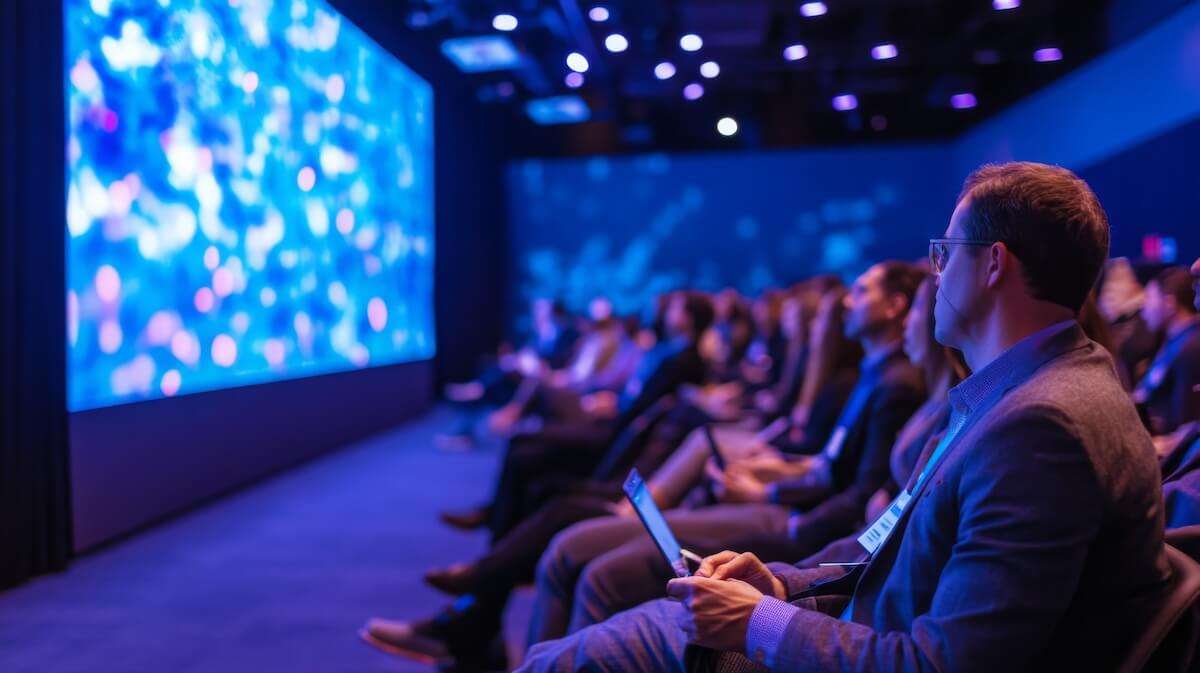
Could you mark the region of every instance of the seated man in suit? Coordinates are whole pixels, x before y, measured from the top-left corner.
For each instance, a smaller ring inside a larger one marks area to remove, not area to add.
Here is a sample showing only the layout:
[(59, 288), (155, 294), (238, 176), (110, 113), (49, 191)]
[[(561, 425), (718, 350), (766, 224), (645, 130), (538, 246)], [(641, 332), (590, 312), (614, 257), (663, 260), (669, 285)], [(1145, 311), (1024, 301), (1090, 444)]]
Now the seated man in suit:
[(1165, 340), (1152, 361), (1150, 367), (1133, 392), (1135, 401), (1146, 408), (1153, 435), (1169, 434), (1183, 424), (1200, 419), (1200, 316), (1195, 305), (1196, 295), (1191, 276), (1183, 267), (1168, 267), (1147, 284), (1142, 315), (1150, 329), (1163, 335)]
[(1093, 191), (1067, 170), (1040, 164), (1017, 163), (983, 167), (969, 176), (944, 238), (931, 240), (931, 259), (940, 284), (935, 307), (937, 341), (962, 351), (973, 374), (951, 391), (952, 417), (946, 434), (925, 447), (923, 466), (883, 515), (859, 538), (866, 561), (828, 583), (830, 569), (801, 570), (729, 551), (707, 558), (694, 577), (672, 580), (667, 592), (677, 600), (651, 602), (561, 640), (535, 646), (522, 670), (682, 671), (689, 642), (718, 652), (717, 670), (1006, 672), (1012, 671), (1111, 670), (1128, 649), (1168, 586), (1159, 471), (1150, 439), (1115, 374), (1109, 355), (1084, 335), (1075, 319), (1107, 256), (1110, 228)]

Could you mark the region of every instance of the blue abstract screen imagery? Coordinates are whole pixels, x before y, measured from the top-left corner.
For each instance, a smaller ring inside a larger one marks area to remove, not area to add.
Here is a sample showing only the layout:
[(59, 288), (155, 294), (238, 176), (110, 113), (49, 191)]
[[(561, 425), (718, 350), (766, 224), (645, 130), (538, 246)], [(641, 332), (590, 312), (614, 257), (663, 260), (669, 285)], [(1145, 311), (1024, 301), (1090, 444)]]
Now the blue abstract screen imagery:
[(433, 357), (433, 95), (429, 85), (320, 0), (66, 0), (67, 165), (69, 401), (71, 410), (428, 358)]

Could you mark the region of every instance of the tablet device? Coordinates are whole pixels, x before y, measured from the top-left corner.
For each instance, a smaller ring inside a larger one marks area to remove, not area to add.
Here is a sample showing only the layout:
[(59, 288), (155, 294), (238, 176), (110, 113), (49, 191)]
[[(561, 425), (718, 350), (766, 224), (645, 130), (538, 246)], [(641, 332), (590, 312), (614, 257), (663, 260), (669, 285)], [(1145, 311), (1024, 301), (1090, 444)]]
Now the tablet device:
[(710, 425), (706, 424), (703, 427), (703, 431), (707, 440), (712, 457), (717, 466), (721, 471), (725, 471), (726, 467), (726, 462), (725, 457), (721, 454)]
[(684, 553), (649, 491), (641, 476), (636, 469), (632, 469), (624, 483), (624, 492), (644, 525), (677, 577), (690, 577)]

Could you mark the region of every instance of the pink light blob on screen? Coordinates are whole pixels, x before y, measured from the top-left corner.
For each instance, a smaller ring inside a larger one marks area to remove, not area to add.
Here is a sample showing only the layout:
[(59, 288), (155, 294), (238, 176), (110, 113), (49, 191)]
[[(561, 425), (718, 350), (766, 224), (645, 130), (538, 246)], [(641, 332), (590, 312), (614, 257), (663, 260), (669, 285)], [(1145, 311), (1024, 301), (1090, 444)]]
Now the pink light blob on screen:
[(381, 332), (385, 329), (388, 318), (388, 313), (386, 304), (380, 297), (375, 297), (370, 300), (368, 304), (368, 320), (373, 330), (377, 332)]
[(194, 300), (195, 309), (202, 313), (208, 313), (215, 307), (215, 296), (212, 290), (207, 287), (202, 287), (195, 293)]
[(102, 302), (109, 303), (115, 302), (119, 299), (121, 288), (121, 279), (116, 269), (110, 265), (103, 265), (98, 270), (94, 280), (94, 284), (97, 296)]
[(109, 205), (110, 213), (116, 216), (123, 216), (128, 215), (131, 209), (133, 196), (127, 183), (122, 180), (117, 180), (110, 184), (108, 191), (109, 197)]
[(232, 273), (228, 268), (222, 267), (213, 272), (212, 283), (213, 292), (219, 297), (226, 297), (233, 293), (234, 285), (234, 278)]
[(213, 246), (209, 246), (205, 251), (203, 261), (206, 268), (210, 271), (215, 271), (220, 263), (220, 255), (218, 250)]
[(179, 331), (172, 337), (171, 344), (171, 352), (179, 361), (189, 365), (195, 364), (199, 359), (199, 344), (197, 339), (191, 333), (184, 331)]
[(241, 84), (243, 91), (247, 94), (253, 94), (259, 85), (259, 77), (256, 72), (250, 71), (245, 74), (242, 78)]
[(109, 354), (113, 354), (119, 350), (123, 340), (123, 333), (118, 323), (114, 320), (106, 320), (101, 323), (98, 334), (99, 346), (102, 352)]
[(232, 337), (226, 334), (219, 334), (214, 338), (211, 348), (211, 354), (213, 362), (220, 367), (231, 367), (235, 362), (237, 358), (237, 343)]
[(146, 328), (146, 340), (149, 345), (160, 346), (168, 344), (172, 339), (178, 326), (178, 319), (173, 313), (166, 311), (158, 311), (151, 318)]
[(353, 231), (355, 220), (353, 211), (343, 208), (337, 213), (335, 221), (337, 230), (341, 233), (347, 235)]
[(160, 389), (164, 396), (171, 397), (177, 394), (181, 386), (182, 380), (181, 373), (177, 370), (173, 369), (166, 372), (161, 379), (160, 384)]
[(311, 191), (315, 185), (316, 177), (314, 169), (306, 166), (299, 171), (297, 177), (297, 184), (300, 189), (305, 192)]
[(102, 116), (101, 121), (102, 128), (108, 133), (112, 133), (116, 131), (119, 122), (118, 115), (113, 110), (105, 110)]
[(277, 367), (283, 364), (286, 349), (284, 343), (279, 339), (272, 338), (265, 341), (264, 348), (264, 357), (271, 366)]

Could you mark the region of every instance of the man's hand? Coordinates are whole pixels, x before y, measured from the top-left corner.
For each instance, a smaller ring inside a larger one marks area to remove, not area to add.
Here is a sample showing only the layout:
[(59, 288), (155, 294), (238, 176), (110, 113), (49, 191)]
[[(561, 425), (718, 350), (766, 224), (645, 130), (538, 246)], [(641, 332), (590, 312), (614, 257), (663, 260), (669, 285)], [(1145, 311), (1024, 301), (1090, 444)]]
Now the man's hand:
[(706, 466), (706, 471), (713, 484), (713, 491), (719, 501), (723, 503), (763, 503), (768, 502), (767, 484), (758, 480), (752, 475), (744, 471), (731, 469), (722, 472), (711, 458)]
[(757, 556), (751, 553), (738, 553), (731, 551), (723, 551), (717, 554), (704, 558), (694, 576), (719, 580), (738, 580), (749, 584), (761, 593), (784, 601), (787, 596), (786, 587), (766, 566)]
[(718, 580), (702, 577), (689, 577), (671, 580), (667, 586), (668, 596), (682, 601), (688, 609), (680, 613), (680, 627), (687, 635), (690, 642), (717, 650), (744, 652), (749, 623), (755, 609), (763, 597), (762, 593), (747, 583), (736, 580)]

